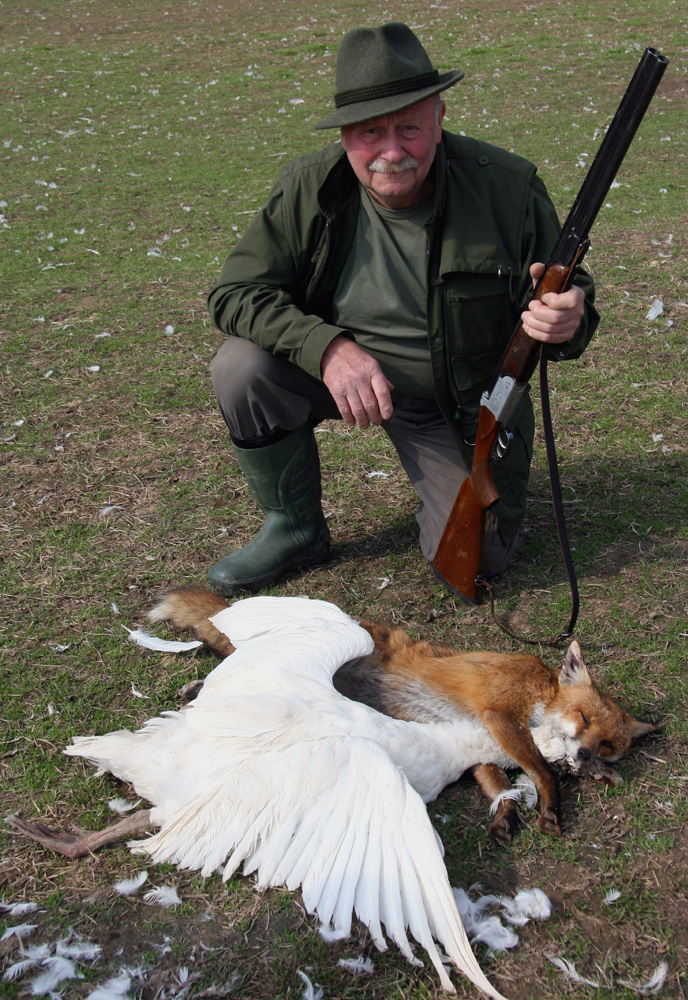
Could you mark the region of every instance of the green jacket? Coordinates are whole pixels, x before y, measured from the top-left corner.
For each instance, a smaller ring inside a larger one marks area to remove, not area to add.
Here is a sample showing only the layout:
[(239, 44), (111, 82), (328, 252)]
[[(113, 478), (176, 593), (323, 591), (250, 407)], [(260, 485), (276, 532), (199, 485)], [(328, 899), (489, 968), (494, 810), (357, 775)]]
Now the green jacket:
[[(546, 260), (560, 228), (554, 208), (533, 164), (494, 146), (445, 132), (435, 160), (435, 208), (428, 226), (428, 334), (437, 400), (470, 466), (480, 398), (531, 295), (530, 263)], [(359, 185), (339, 142), (284, 166), (268, 199), (226, 261), (218, 284), (208, 296), (209, 312), (215, 324), (227, 334), (245, 337), (320, 378), (320, 362), (328, 343), (343, 330), (332, 324), (332, 297), (355, 234), (359, 205)], [(501, 498), (496, 513), (506, 542), (514, 536), (523, 516), (534, 434), (533, 406), (527, 392), (509, 424), (515, 439), (508, 456), (492, 469)], [(592, 279), (582, 270), (575, 281), (586, 290), (586, 314), (574, 338), (563, 349), (549, 350), (555, 360), (580, 356), (597, 326)]]

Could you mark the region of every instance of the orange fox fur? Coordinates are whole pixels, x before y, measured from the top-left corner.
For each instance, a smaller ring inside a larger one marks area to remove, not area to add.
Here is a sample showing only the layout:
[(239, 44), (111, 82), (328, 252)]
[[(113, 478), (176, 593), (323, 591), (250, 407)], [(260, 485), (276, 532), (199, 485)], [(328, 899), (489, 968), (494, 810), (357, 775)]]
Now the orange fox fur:
[[(628, 748), (632, 740), (660, 728), (652, 723), (636, 720), (596, 687), (583, 661), (579, 645), (573, 641), (558, 675), (531, 654), (505, 654), (487, 651), (459, 652), (450, 647), (413, 639), (405, 632), (360, 620), (375, 642), (374, 653), (345, 665), (335, 674), (334, 685), (341, 693), (396, 718), (425, 722), (449, 719), (462, 715), (477, 716), (508, 757), (532, 779), (540, 796), (540, 829), (557, 836), (561, 831), (558, 783), (534, 738), (533, 731), (547, 751), (551, 741), (557, 748), (548, 759), (565, 759), (572, 770), (579, 770), (595, 759), (614, 763)], [(198, 588), (182, 588), (169, 592), (150, 613), (151, 620), (166, 620), (177, 630), (189, 630), (216, 653), (225, 657), (234, 651), (230, 641), (208, 619), (228, 606), (225, 600), (213, 592)], [(491, 802), (513, 786), (503, 770), (495, 764), (483, 764), (472, 771)], [(514, 799), (501, 798), (489, 833), (498, 841), (510, 842), (518, 816)]]

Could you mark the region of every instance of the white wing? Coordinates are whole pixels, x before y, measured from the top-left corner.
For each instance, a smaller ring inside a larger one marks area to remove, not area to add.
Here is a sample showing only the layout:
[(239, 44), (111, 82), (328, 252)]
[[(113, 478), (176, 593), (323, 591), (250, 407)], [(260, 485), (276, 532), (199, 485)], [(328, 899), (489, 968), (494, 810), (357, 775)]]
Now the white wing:
[(227, 673), (232, 675), (232, 691), (253, 692), (264, 691), (272, 686), (296, 690), (302, 681), (312, 690), (319, 682), (332, 694), (332, 676), (344, 662), (372, 653), (374, 646), (372, 638), (359, 624), (333, 604), (304, 597), (275, 597), (262, 596), (238, 601), (211, 618), (211, 623), (229, 638), (236, 649), (207, 678), (204, 686), (222, 684)]
[(235, 647), (269, 633), (297, 635), (302, 628), (314, 625), (326, 630), (330, 625), (348, 629), (353, 634), (357, 631), (364, 631), (352, 618), (332, 603), (305, 597), (281, 597), (259, 596), (236, 601), (211, 618), (212, 624), (229, 638)]
[[(350, 933), (353, 913), (368, 926), (377, 948), (386, 949), (385, 932), (411, 963), (420, 964), (411, 950), (407, 931), (426, 949), (446, 990), (454, 991), (435, 944), (437, 939), (456, 966), (489, 996), (500, 998), (482, 973), (470, 947), (455, 904), (437, 838), (422, 800), (384, 750), (366, 738), (339, 736), (285, 743), (267, 734), (263, 715), (251, 733), (248, 725), (244, 740), (256, 748), (238, 747), (233, 736), (220, 756), (215, 745), (214, 771), (208, 772), (208, 747), (195, 742), (182, 755), (189, 773), (176, 776), (165, 802), (157, 802), (150, 819), (161, 828), (152, 838), (130, 845), (134, 851), (208, 875), (221, 869), (225, 880), (242, 866), (244, 874), (255, 873), (259, 886), (285, 886), (291, 890), (301, 888), (306, 909), (335, 930)], [(98, 751), (101, 746), (112, 760), (114, 741), (122, 741), (125, 733), (78, 741), (78, 751), (102, 764)], [(158, 756), (160, 747), (148, 746), (145, 756)], [(142, 756), (137, 746), (131, 759)], [(120, 764), (117, 771), (130, 777)]]

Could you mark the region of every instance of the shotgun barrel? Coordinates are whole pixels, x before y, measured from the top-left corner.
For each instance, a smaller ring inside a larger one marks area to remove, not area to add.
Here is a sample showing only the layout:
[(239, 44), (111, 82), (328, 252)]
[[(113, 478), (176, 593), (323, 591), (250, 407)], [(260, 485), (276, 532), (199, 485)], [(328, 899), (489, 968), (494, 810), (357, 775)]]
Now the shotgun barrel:
[[(499, 454), (500, 435), (518, 406), (538, 362), (542, 344), (529, 336), (518, 322), (491, 380), (481, 399), (477, 433), (470, 476), (463, 482), (446, 525), (433, 562), (433, 571), (445, 585), (467, 603), (477, 603), (484, 537), (486, 512), (499, 501), (490, 466)], [(549, 292), (564, 292), (573, 282), (575, 273), (589, 246), (589, 232), (670, 60), (650, 46), (644, 52), (549, 256), (542, 276), (534, 288), (532, 299), (540, 300)]]

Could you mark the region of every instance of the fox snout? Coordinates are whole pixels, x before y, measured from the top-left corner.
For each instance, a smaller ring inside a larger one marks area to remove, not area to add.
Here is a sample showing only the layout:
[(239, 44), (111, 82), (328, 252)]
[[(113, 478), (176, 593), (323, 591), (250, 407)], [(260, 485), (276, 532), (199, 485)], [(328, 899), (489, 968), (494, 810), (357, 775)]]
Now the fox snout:
[(577, 759), (583, 762), (587, 762), (591, 759), (592, 755), (591, 751), (585, 746), (580, 746), (577, 753)]

